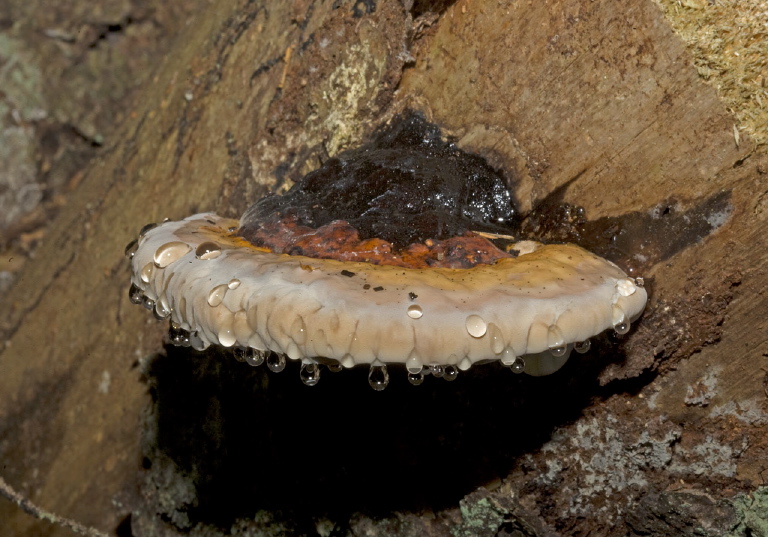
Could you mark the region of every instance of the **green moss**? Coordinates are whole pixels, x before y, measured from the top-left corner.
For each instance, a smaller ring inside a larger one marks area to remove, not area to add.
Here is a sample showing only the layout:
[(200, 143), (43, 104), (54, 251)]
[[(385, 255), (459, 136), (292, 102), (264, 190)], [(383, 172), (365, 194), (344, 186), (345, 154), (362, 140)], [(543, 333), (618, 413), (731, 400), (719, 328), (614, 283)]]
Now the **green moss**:
[(748, 494), (741, 494), (735, 497), (732, 502), (738, 513), (740, 522), (729, 535), (729, 537), (758, 536), (764, 537), (768, 536), (768, 486), (763, 486)]

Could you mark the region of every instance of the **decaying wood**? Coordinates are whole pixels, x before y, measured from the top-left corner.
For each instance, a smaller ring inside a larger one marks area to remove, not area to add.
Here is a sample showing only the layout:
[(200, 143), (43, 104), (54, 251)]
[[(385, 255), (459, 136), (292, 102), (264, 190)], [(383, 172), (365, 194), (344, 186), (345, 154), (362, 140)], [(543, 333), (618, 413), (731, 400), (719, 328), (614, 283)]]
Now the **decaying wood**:
[[(693, 534), (697, 526), (716, 534), (759, 534), (768, 467), (765, 267), (768, 158), (744, 133), (734, 141), (734, 120), (709, 86), (700, 81), (685, 50), (651, 1), (457, 2), (434, 14), (398, 2), (226, 1), (196, 15), (125, 113), (126, 121), (102, 149), (48, 231), (43, 245), (4, 300), (5, 346), (0, 357), (0, 456), (3, 478), (45, 508), (109, 532), (129, 517), (135, 535), (215, 534), (260, 529), (298, 534), (371, 535), (589, 535)], [(454, 386), (423, 387), (428, 397), (392, 390), (370, 395), (345, 386), (360, 377), (322, 379), (337, 392), (305, 389), (296, 379), (252, 375), (252, 411), (261, 427), (245, 440), (291, 452), (254, 453), (242, 459), (244, 476), (281, 462), (263, 484), (220, 483), (213, 474), (233, 472), (230, 423), (249, 418), (232, 411), (222, 393), (243, 393), (241, 365), (222, 357), (162, 357), (164, 326), (127, 301), (128, 267), (121, 250), (143, 224), (209, 209), (234, 217), (261, 194), (279, 191), (404, 108), (419, 109), (467, 148), (506, 172), (523, 212), (531, 211), (555, 191), (563, 202), (585, 207), (588, 219), (615, 218), (617, 241), (645, 249), (626, 259), (649, 284), (652, 300), (637, 327), (620, 342), (604, 340), (591, 358), (575, 359), (553, 379), (514, 379), (496, 372), (471, 371)], [(0, 524), (22, 536), (44, 531), (11, 505), (0, 503)], [(415, 477), (401, 488), (384, 474), (398, 471), (393, 459)], [(210, 513), (217, 500), (237, 504), (229, 518)], [(272, 500), (243, 507), (232, 490)], [(695, 218), (711, 224), (694, 233), (683, 224)], [(286, 447), (281, 434), (306, 441), (306, 446)], [(369, 422), (380, 428), (364, 429), (370, 445), (353, 444)], [(337, 480), (360, 487), (346, 494), (334, 487)], [(290, 420), (313, 434), (291, 434)]]

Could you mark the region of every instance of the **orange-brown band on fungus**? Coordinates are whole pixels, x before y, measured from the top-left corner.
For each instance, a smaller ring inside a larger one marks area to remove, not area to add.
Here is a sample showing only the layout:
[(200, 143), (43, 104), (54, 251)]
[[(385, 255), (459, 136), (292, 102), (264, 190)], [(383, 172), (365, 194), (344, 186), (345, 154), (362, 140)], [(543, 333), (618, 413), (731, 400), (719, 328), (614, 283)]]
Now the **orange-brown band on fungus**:
[(286, 195), (266, 197), (246, 211), (239, 223), (206, 213), (144, 229), (127, 250), (132, 266), (131, 300), (153, 310), (157, 318), (171, 318), (171, 341), (204, 350), (210, 344), (233, 347), (253, 365), (266, 361), (272, 371), (283, 370), (287, 358), (302, 361), (301, 378), (309, 386), (318, 382), (321, 363), (333, 368), (369, 364), (369, 383), (380, 390), (388, 383), (387, 364), (404, 364), (412, 384), (419, 384), (426, 373), (451, 379), (474, 364), (493, 360), (533, 375), (550, 374), (563, 365), (571, 350), (587, 351), (589, 338), (609, 328), (623, 334), (644, 309), (647, 296), (640, 281), (630, 278), (614, 264), (574, 245), (544, 245), (530, 240), (510, 244), (507, 252), (485, 238), (517, 235), (518, 225), (510, 194), (502, 178), (477, 156), (467, 155), (439, 137), (439, 130), (413, 115), (398, 119), (370, 145), (341, 154), (301, 180)]

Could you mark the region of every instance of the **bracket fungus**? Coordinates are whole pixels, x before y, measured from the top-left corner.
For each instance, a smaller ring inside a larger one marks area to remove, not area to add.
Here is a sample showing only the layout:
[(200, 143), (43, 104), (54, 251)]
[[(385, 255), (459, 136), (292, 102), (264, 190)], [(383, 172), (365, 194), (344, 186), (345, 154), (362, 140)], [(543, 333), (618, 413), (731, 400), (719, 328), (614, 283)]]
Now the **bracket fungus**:
[(572, 350), (587, 352), (590, 338), (610, 328), (623, 335), (641, 313), (648, 299), (640, 278), (632, 279), (614, 264), (572, 244), (545, 244), (516, 237), (519, 227), (510, 192), (500, 175), (479, 157), (464, 152), (440, 137), (439, 130), (415, 113), (394, 119), (370, 144), (340, 154), (295, 184), (284, 196), (270, 195), (249, 208), (239, 221), (207, 213), (145, 227), (126, 249), (132, 268), (131, 301), (153, 311), (158, 319), (170, 319), (170, 342), (202, 350), (213, 344), (233, 348), (237, 357), (255, 366), (265, 362), (272, 371), (282, 371), (288, 359), (301, 361), (301, 380), (311, 386), (318, 382), (322, 365), (333, 371), (362, 364), (369, 365), (369, 384), (379, 391), (389, 382), (388, 365), (404, 364), (410, 383), (419, 385), (428, 374), (450, 380), (473, 365), (496, 360), (516, 371), (540, 376), (555, 372), (564, 364)]

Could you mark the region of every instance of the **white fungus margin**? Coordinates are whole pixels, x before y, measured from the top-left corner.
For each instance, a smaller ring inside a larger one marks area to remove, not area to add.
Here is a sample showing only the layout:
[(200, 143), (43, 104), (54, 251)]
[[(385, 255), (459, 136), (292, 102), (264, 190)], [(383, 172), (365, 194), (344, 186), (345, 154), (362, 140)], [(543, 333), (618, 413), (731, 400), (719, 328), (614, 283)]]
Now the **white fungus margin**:
[(132, 268), (132, 300), (153, 309), (157, 318), (169, 318), (176, 327), (188, 332), (191, 345), (200, 350), (212, 344), (277, 354), (303, 362), (302, 379), (309, 385), (318, 376), (318, 361), (334, 368), (370, 364), (374, 388), (379, 376), (387, 384), (386, 364), (404, 363), (412, 382), (417, 385), (425, 372), (455, 375), (456, 369), (467, 370), (474, 364), (497, 360), (517, 371), (542, 376), (561, 368), (573, 348), (582, 353), (588, 348), (588, 339), (609, 328), (625, 334), (646, 305), (647, 295), (640, 280), (631, 279), (615, 265), (575, 245), (544, 245), (525, 240), (524, 255), (466, 269), (429, 268), (423, 269), (346, 262), (273, 253), (254, 246), (233, 233), (239, 222), (209, 213), (191, 216), (181, 221), (169, 221), (144, 231), (128, 253)]

